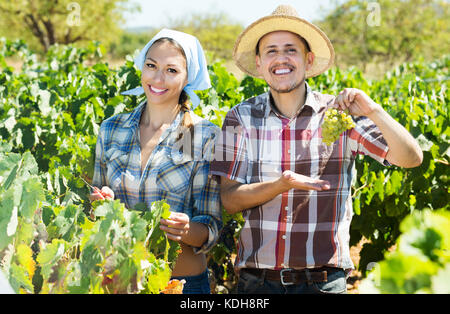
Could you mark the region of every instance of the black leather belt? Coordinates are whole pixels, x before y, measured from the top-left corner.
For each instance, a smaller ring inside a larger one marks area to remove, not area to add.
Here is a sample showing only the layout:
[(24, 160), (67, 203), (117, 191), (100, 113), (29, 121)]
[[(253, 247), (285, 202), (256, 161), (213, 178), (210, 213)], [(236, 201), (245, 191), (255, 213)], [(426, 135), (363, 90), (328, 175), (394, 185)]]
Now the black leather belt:
[(239, 271), (246, 272), (255, 276), (265, 279), (273, 281), (278, 281), (285, 285), (292, 285), (307, 282), (309, 283), (314, 282), (327, 282), (328, 273), (336, 271), (340, 271), (341, 269), (329, 267), (320, 267), (322, 268), (308, 269), (303, 269), (299, 270), (291, 269), (274, 270), (268, 269), (244, 268)]

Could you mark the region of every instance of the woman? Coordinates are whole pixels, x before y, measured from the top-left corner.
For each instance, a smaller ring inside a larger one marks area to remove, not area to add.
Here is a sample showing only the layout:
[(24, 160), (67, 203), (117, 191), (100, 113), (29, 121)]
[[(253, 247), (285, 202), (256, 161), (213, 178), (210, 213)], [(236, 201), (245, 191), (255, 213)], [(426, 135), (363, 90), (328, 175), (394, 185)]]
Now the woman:
[(202, 119), (190, 111), (188, 97), (195, 107), (200, 101), (193, 90), (204, 90), (211, 86), (207, 70), (205, 57), (201, 45), (195, 37), (187, 34), (163, 28), (144, 48), (135, 61), (136, 66), (142, 70), (141, 87), (125, 92), (126, 95), (137, 95), (145, 93), (147, 99), (131, 112), (111, 117), (102, 123), (97, 141), (95, 169), (93, 184), (102, 189), (91, 194), (91, 199), (99, 199), (106, 195), (120, 199), (129, 209), (140, 202), (145, 202), (149, 207), (153, 201), (165, 199), (170, 206), (172, 213), (168, 220), (161, 220), (161, 228), (169, 238), (180, 243), (182, 251), (178, 258), (172, 274), (175, 279), (185, 279), (184, 293), (210, 293), (205, 253), (213, 247), (218, 238), (222, 226), (219, 190), (217, 182), (208, 176), (216, 135), (219, 129), (207, 120)]

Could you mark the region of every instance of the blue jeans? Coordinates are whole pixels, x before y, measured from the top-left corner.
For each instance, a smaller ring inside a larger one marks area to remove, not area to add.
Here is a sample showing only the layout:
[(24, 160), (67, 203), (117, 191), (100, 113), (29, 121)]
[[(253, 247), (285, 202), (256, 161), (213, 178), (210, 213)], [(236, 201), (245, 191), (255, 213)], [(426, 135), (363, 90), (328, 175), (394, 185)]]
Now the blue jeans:
[(181, 276), (173, 277), (170, 279), (186, 280), (186, 282), (183, 289), (183, 294), (210, 294), (210, 286), (208, 274), (208, 269), (206, 269), (203, 273), (195, 276)]
[(265, 279), (254, 275), (244, 271), (240, 272), (237, 290), (237, 294), (342, 294), (346, 293), (346, 275), (343, 269), (330, 269), (327, 273), (327, 282), (312, 282), (310, 283), (304, 282), (292, 285), (288, 285), (284, 286), (280, 281), (274, 281)]

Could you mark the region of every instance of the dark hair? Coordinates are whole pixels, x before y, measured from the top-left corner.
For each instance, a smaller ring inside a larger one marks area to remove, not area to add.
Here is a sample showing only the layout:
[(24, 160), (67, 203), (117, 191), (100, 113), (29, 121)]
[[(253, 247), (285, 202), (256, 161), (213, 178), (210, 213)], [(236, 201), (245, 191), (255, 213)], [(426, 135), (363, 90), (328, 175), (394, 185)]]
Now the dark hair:
[[(309, 44), (303, 37), (298, 34), (290, 32), (293, 33), (291, 34), (297, 35), (300, 40), (304, 45), (306, 48), (306, 52), (311, 52), (311, 49)], [(260, 52), (259, 45), (261, 40), (266, 34), (260, 38), (257, 43), (255, 50), (256, 55), (259, 56)]]
[[(181, 128), (179, 138), (180, 140), (183, 135), (183, 129), (186, 129), (192, 132), (193, 128), (193, 121), (190, 112), (189, 97), (187, 93), (183, 90), (180, 95), (178, 102), (180, 106), (180, 110), (184, 112), (183, 118), (181, 122)], [(156, 44), (169, 42), (171, 44), (181, 52), (186, 61), (187, 60), (185, 52), (182, 46), (178, 42), (171, 38), (163, 37), (158, 39), (154, 42), (152, 46)]]

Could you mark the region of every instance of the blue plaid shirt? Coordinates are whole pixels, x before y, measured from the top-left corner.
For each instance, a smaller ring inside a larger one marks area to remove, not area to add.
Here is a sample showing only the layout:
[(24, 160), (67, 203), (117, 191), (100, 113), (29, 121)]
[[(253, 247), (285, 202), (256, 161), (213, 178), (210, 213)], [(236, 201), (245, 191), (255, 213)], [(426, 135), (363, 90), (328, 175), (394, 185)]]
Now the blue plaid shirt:
[(138, 203), (144, 202), (150, 207), (152, 202), (165, 199), (171, 207), (171, 211), (187, 213), (191, 221), (206, 224), (209, 230), (209, 237), (206, 243), (195, 251), (205, 253), (213, 247), (218, 239), (222, 224), (221, 208), (218, 183), (215, 178), (209, 175), (210, 163), (213, 159), (215, 142), (220, 129), (208, 121), (190, 112), (194, 125), (194, 133), (184, 133), (183, 137), (184, 141), (177, 141), (180, 131), (179, 127), (184, 114), (180, 112), (169, 128), (164, 131), (159, 140), (158, 145), (153, 149), (143, 173), (141, 169), (141, 159), (139, 123), (146, 104), (145, 100), (130, 113), (120, 114), (107, 119), (101, 124), (96, 149), (95, 169), (93, 181), (93, 185), (98, 187), (109, 186), (114, 192), (116, 198), (121, 200), (128, 208), (132, 208)]

